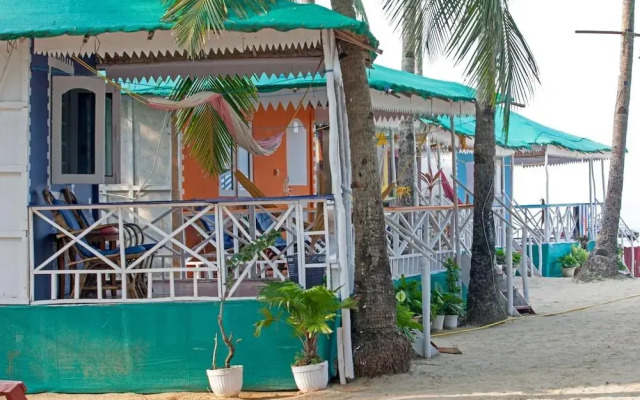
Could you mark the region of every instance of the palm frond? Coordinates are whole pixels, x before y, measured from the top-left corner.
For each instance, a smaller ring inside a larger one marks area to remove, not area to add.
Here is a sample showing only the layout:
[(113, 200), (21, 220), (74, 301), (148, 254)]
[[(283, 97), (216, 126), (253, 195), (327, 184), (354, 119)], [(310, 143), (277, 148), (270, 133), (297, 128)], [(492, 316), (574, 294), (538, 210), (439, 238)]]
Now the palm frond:
[(366, 11), (363, 0), (352, 0), (353, 2), (353, 6), (356, 13), (356, 18), (368, 24), (369, 23)]
[(251, 14), (264, 13), (275, 0), (162, 0), (167, 8), (162, 21), (174, 23), (172, 30), (178, 45), (186, 49), (191, 56), (196, 56), (200, 54), (211, 35), (217, 35), (224, 30), (224, 24), (231, 14), (244, 18)]
[[(221, 174), (231, 167), (233, 151), (236, 145), (226, 125), (214, 107), (207, 103), (192, 108), (174, 111), (174, 124), (183, 134), (183, 143), (193, 157), (207, 174), (214, 176)], [(255, 105), (257, 101), (257, 91), (250, 78), (233, 76), (223, 77), (207, 77), (183, 79), (176, 87), (170, 97), (173, 100), (180, 100), (200, 92), (207, 91), (221, 94), (235, 112), (246, 120), (253, 114)]]
[(456, 64), (466, 63), (465, 73), (472, 83), (478, 90), (478, 100), (495, 105), (498, 97), (504, 102), (503, 113), (505, 133), (508, 134), (508, 125), (511, 107), (514, 101), (526, 102), (532, 94), (535, 84), (539, 82), (539, 71), (532, 53), (510, 12), (507, 0), (385, 0), (383, 6), (387, 16), (404, 37), (421, 43), (432, 58), (441, 54), (450, 55)]

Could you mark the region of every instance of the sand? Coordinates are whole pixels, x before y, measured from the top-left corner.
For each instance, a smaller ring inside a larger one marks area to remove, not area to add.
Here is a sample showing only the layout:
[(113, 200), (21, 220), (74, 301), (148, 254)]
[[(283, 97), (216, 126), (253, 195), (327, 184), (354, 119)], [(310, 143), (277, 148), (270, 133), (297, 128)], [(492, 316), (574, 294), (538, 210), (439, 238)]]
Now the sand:
[[(390, 399), (394, 400), (448, 398), (479, 399), (509, 399), (640, 398), (640, 341), (636, 335), (640, 325), (640, 297), (600, 305), (607, 302), (629, 296), (640, 295), (640, 280), (629, 279), (585, 284), (577, 284), (567, 279), (550, 279), (536, 278), (530, 280), (530, 295), (534, 309), (540, 316), (526, 316), (493, 328), (435, 338), (435, 342), (441, 346), (456, 346), (462, 350), (462, 355), (441, 355), (430, 360), (416, 359), (409, 374), (357, 381), (345, 386), (333, 386), (324, 392), (296, 397), (303, 399), (335, 400), (342, 399)], [(29, 400), (207, 400), (215, 398), (212, 394), (115, 395), (64, 395), (42, 394), (29, 396)], [(292, 393), (274, 394), (246, 394), (242, 398), (284, 398)], [(541, 316), (581, 307), (599, 305), (594, 308), (552, 316)]]

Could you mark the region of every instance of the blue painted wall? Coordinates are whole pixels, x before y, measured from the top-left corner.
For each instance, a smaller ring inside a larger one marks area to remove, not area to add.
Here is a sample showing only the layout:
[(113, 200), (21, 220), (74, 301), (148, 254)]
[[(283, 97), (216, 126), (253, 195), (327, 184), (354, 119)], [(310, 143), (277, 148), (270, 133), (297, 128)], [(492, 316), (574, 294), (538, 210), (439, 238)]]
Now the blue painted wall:
[[(30, 205), (45, 205), (42, 196), (42, 190), (49, 186), (50, 161), (49, 150), (50, 137), (49, 116), (49, 109), (48, 105), (50, 94), (48, 57), (32, 53), (30, 87), (31, 91), (30, 104), (30, 120), (29, 191)], [(55, 232), (54, 228), (42, 220), (34, 219), (34, 226), (33, 233), (35, 243), (34, 248), (34, 260), (37, 266), (54, 253), (55, 245), (52, 236)], [(80, 201), (88, 203), (97, 198), (98, 185), (75, 185), (74, 190)], [(37, 276), (35, 298), (39, 299), (48, 298), (50, 294), (49, 278), (45, 276)], [(75, 71), (76, 75), (88, 75), (89, 72), (76, 65)], [(65, 186), (63, 185), (52, 185), (49, 190), (58, 191)], [(51, 75), (64, 75), (61, 71), (53, 70)]]
[[(457, 164), (456, 162), (458, 180), (470, 190), (473, 191), (473, 187), (470, 187), (470, 182), (467, 176), (467, 171), (466, 167), (467, 163), (475, 161), (472, 153), (468, 153), (458, 152), (457, 155)], [(503, 173), (505, 174), (505, 186), (506, 192), (509, 198), (513, 198), (513, 181), (511, 178), (511, 171), (513, 167), (511, 162), (511, 158), (509, 157), (504, 158), (505, 165)], [(461, 201), (465, 202), (467, 193), (462, 187), (458, 187), (458, 196)], [(473, 196), (469, 196), (470, 203), (473, 203)]]
[[(456, 163), (458, 180), (465, 186), (470, 190), (473, 191), (473, 188), (469, 186), (469, 181), (467, 175), (467, 169), (466, 164), (469, 162), (473, 162), (473, 153), (468, 153), (458, 152), (456, 156), (457, 161)], [(464, 188), (458, 187), (457, 193), (459, 199), (463, 202), (465, 202), (467, 198), (467, 193)], [(473, 200), (473, 196), (469, 196), (469, 200), (472, 204)]]

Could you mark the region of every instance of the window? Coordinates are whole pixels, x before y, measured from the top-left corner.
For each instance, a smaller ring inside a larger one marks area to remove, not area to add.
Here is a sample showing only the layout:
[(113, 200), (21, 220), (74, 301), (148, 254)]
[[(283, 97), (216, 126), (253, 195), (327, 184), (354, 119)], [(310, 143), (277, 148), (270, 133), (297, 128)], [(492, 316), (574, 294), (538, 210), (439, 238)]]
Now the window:
[(51, 168), (52, 184), (88, 184), (117, 183), (120, 164), (119, 154), (120, 94), (116, 88), (107, 87), (103, 80), (89, 77), (55, 76), (52, 80), (52, 129)]
[(287, 165), (288, 177), (288, 186), (304, 186), (308, 185), (308, 178), (309, 174), (308, 169), (308, 133), (303, 123), (298, 119), (294, 119), (289, 126), (286, 132)]
[(219, 196), (236, 196), (236, 184), (238, 187), (237, 196), (242, 197), (246, 197), (250, 195), (245, 188), (238, 184), (233, 172), (236, 169), (246, 176), (247, 178), (251, 179), (251, 156), (247, 150), (238, 146), (236, 151), (233, 155), (233, 159), (232, 163), (236, 166), (230, 165), (229, 170), (219, 175)]

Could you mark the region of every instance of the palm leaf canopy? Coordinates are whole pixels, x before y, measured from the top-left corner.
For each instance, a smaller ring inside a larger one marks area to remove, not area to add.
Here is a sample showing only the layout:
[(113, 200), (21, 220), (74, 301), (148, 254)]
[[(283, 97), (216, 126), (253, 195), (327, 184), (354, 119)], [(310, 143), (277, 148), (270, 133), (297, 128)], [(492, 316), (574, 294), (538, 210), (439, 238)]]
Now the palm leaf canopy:
[[(218, 112), (211, 104), (205, 103), (192, 108), (178, 110), (174, 112), (174, 123), (177, 129), (183, 133), (183, 144), (205, 172), (211, 176), (215, 176), (230, 169), (233, 162), (233, 154), (236, 144), (229, 131), (229, 127), (225, 124)], [(218, 77), (207, 76), (193, 79), (189, 78), (181, 80), (175, 88), (170, 98), (174, 100), (181, 100), (194, 94), (207, 91), (221, 94), (235, 112), (244, 119), (243, 124), (253, 115), (257, 101), (257, 91), (250, 78), (234, 76)]]
[(511, 107), (514, 102), (525, 102), (532, 95), (535, 85), (539, 80), (539, 71), (532, 53), (509, 10), (508, 0), (384, 0), (384, 8), (388, 17), (402, 33), (403, 37), (419, 46), (423, 46), (430, 56), (436, 56), (442, 53), (453, 58), (456, 63), (466, 63), (465, 73), (473, 85), (478, 88), (478, 100), (494, 105), (499, 101), (506, 103), (503, 112), (505, 132), (507, 132)]

